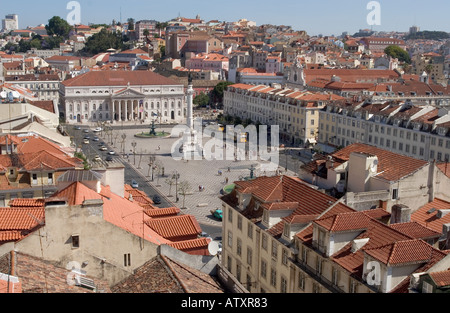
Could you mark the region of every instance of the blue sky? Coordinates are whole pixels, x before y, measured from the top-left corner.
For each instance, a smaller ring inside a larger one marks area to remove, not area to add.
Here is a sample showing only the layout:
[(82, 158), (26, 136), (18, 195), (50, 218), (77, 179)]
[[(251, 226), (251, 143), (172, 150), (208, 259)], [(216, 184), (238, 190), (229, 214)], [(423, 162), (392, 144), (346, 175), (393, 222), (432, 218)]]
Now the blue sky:
[[(348, 31), (351, 35), (361, 29), (371, 28), (378, 31), (408, 31), (410, 26), (417, 25), (423, 30), (437, 30), (450, 32), (450, 20), (447, 15), (450, 10), (450, 0), (380, 0), (381, 25), (371, 26), (367, 24), (367, 16), (371, 11), (366, 8), (370, 0), (287, 0), (281, 1), (269, 0), (160, 0), (78, 0), (81, 6), (81, 20), (82, 24), (95, 23), (109, 23), (114, 19), (118, 21), (122, 12), (122, 22), (131, 17), (136, 20), (145, 19), (154, 19), (160, 21), (166, 21), (179, 16), (194, 18), (198, 13), (203, 20), (236, 21), (241, 18), (255, 21), (258, 25), (265, 24), (290, 25), (296, 30), (305, 30), (310, 34), (339, 35), (344, 31)], [(37, 1), (25, 0), (15, 0), (2, 3), (0, 7), (0, 18), (7, 14), (14, 13), (19, 15), (19, 26), (23, 28), (40, 24), (46, 24), (51, 17), (55, 15), (66, 18), (69, 12), (66, 8), (68, 0), (41, 0)]]

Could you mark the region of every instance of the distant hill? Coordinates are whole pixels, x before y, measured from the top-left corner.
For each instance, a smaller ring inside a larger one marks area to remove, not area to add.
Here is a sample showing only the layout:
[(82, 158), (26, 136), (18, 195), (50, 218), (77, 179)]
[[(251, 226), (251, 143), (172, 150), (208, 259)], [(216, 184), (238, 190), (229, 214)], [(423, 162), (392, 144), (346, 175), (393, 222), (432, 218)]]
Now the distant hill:
[(431, 40), (435, 40), (446, 39), (450, 38), (450, 34), (446, 32), (440, 31), (421, 31), (416, 33), (407, 35), (404, 40), (422, 39)]

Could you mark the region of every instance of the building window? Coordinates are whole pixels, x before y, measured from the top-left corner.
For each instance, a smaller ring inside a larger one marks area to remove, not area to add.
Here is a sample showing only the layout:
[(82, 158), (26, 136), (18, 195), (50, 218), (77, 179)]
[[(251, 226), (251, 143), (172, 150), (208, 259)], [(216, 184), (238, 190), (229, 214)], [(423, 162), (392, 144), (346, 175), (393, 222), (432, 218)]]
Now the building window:
[(267, 276), (267, 265), (266, 261), (262, 260), (261, 261), (261, 277), (266, 278)]
[(332, 284), (335, 286), (339, 285), (338, 284), (338, 270), (335, 268), (333, 268), (332, 271)]
[(241, 266), (240, 264), (236, 264), (236, 278), (239, 282), (241, 279)]
[(228, 246), (231, 247), (232, 247), (232, 232), (230, 231), (228, 231)]
[(250, 221), (248, 224), (248, 236), (251, 240), (253, 237), (253, 225)]
[(242, 216), (238, 215), (237, 222), (237, 226), (239, 230), (242, 230)]
[(274, 239), (272, 242), (272, 257), (276, 259), (277, 257), (277, 250), (278, 246), (276, 242), (275, 241)]
[(267, 251), (267, 245), (268, 247), (267, 243), (268, 239), (266, 234), (262, 234), (262, 248)]
[(37, 178), (37, 174), (32, 174), (32, 185), (36, 185), (38, 183)]
[(282, 249), (282, 263), (283, 265), (287, 265), (288, 261), (288, 255), (289, 257), (288, 250), (286, 249)]
[(349, 289), (349, 293), (356, 293), (357, 289), (357, 285), (355, 281), (352, 279), (350, 279)]
[(275, 269), (273, 268), (271, 268), (270, 283), (272, 286), (276, 287), (277, 274)]
[(72, 242), (72, 248), (79, 248), (80, 246), (80, 244), (79, 235), (73, 235), (71, 236)]
[(392, 200), (394, 200), (398, 199), (398, 189), (393, 189), (392, 192)]
[(247, 247), (247, 263), (250, 265), (252, 265), (252, 249), (249, 247)]
[(53, 184), (53, 173), (48, 173), (48, 184), (51, 185)]
[(232, 260), (230, 256), (228, 256), (227, 259), (227, 269), (230, 273), (231, 272), (232, 266)]
[(299, 289), (304, 290), (305, 288), (305, 274), (302, 272), (299, 273), (299, 278), (298, 285)]
[(231, 213), (233, 213), (231, 208), (229, 208), (228, 211), (228, 219), (229, 223), (232, 223), (233, 218), (233, 214)]
[(307, 263), (307, 259), (308, 253), (307, 249), (304, 247), (303, 246), (302, 253), (302, 261), (305, 263)]
[(237, 251), (236, 251), (238, 256), (241, 256), (242, 254), (242, 242), (240, 238), (238, 238), (237, 241)]
[(287, 293), (287, 280), (286, 278), (282, 276), (281, 279), (281, 293)]
[(124, 254), (124, 266), (126, 267), (131, 266), (131, 255), (129, 252), (128, 254)]
[(422, 288), (422, 293), (433, 293), (433, 286), (427, 282), (423, 281)]

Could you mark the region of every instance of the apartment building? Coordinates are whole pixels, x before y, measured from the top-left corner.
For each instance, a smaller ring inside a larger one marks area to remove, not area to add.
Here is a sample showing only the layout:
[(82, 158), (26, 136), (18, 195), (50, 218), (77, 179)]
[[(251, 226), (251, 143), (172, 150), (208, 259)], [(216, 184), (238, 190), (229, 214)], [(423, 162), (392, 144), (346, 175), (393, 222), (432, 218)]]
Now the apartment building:
[(35, 94), (38, 100), (49, 100), (59, 102), (59, 84), (61, 80), (57, 74), (27, 74), (23, 75), (11, 75), (5, 77), (5, 81), (11, 84), (16, 85), (28, 89)]
[(450, 200), (446, 191), (450, 186), (450, 180), (446, 177), (435, 163), (417, 159), (365, 144), (355, 143), (326, 156), (316, 156), (314, 160), (300, 168), (299, 178), (328, 192), (332, 195), (342, 199), (348, 205), (357, 210), (366, 210), (379, 205), (382, 200), (384, 206), (389, 213), (393, 205), (400, 204), (405, 205), (405, 210), (415, 211), (436, 197), (446, 200)]
[(224, 114), (240, 117), (242, 119), (250, 119), (255, 123), (260, 123), (264, 125), (278, 125), (280, 130), (280, 135), (281, 139), (300, 145), (313, 144), (317, 143), (319, 116), (319, 112), (329, 103), (343, 101), (345, 98), (332, 94), (322, 94), (283, 88), (279, 86), (270, 87), (261, 85), (257, 86), (242, 84), (236, 84), (228, 87), (224, 94)]
[[(224, 217), (223, 222), (223, 235), (224, 241), (221, 266), (245, 288), (250, 292), (257, 293), (400, 293), (415, 292), (415, 280), (426, 271), (435, 272), (445, 270), (449, 263), (444, 252), (435, 247), (436, 241), (440, 234), (416, 223), (406, 220), (399, 223), (387, 211), (378, 207), (371, 210), (359, 212), (333, 198), (319, 191), (297, 178), (282, 176), (260, 177), (254, 180), (236, 182), (236, 188), (231, 194), (222, 197)], [(393, 212), (401, 211), (401, 207), (396, 207)], [(411, 248), (417, 253), (411, 254)]]
[(410, 101), (370, 101), (356, 102), (345, 105), (331, 105), (320, 112), (318, 142), (336, 147), (344, 147), (354, 143), (363, 143), (376, 146), (397, 153), (424, 160), (450, 161), (450, 140), (447, 135), (450, 129), (450, 116), (448, 108), (425, 104), (415, 104)]

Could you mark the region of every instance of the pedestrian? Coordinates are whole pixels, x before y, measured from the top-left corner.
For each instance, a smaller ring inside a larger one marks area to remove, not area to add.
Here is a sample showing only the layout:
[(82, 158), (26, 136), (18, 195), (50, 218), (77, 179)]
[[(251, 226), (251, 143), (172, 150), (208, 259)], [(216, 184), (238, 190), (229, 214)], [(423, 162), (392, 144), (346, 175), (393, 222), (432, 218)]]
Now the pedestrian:
[(230, 172), (230, 167), (228, 167), (228, 172)]
[(202, 190), (202, 186), (200, 184), (199, 186), (199, 192), (203, 191)]
[(227, 176), (225, 180), (226, 182), (226, 184), (228, 184), (229, 178)]

